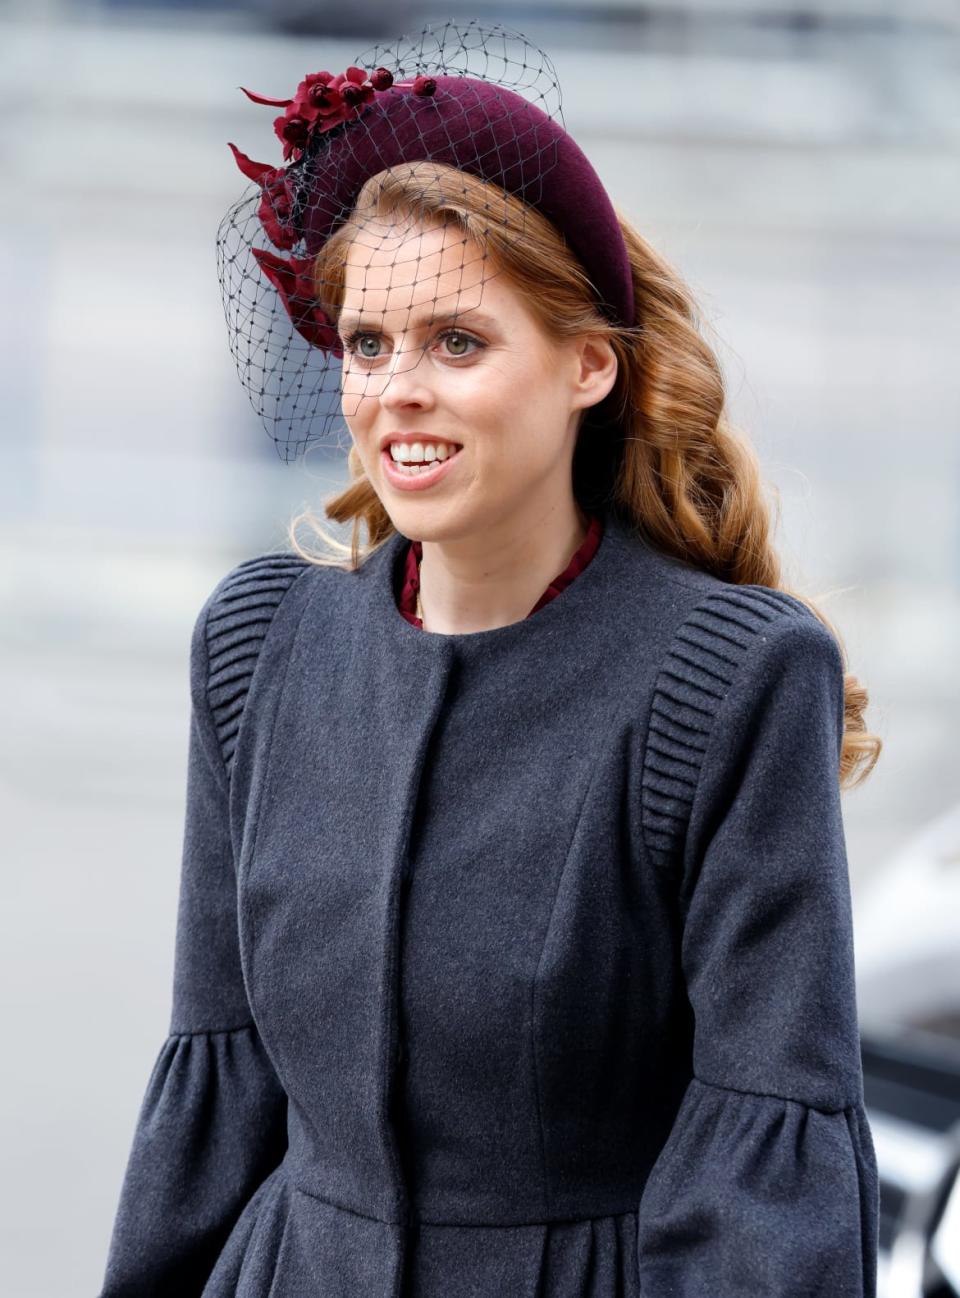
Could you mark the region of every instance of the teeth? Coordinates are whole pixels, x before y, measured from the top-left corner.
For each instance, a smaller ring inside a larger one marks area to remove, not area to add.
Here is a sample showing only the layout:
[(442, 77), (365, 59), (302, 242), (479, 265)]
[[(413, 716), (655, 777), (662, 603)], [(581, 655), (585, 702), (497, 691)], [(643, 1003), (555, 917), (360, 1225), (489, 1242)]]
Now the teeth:
[(421, 466), (428, 465), (435, 460), (444, 460), (454, 454), (458, 448), (455, 444), (435, 443), (431, 442), (425, 443), (415, 442), (411, 444), (391, 443), (390, 452), (392, 458), (397, 465), (411, 466), (416, 465)]

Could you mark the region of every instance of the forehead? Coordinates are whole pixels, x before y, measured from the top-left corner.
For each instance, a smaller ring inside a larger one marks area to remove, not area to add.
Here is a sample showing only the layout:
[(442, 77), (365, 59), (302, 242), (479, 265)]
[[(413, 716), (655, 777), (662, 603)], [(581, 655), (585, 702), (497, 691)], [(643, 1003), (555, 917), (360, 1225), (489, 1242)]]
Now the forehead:
[(414, 308), (433, 309), (436, 313), (467, 310), (479, 306), (482, 296), (489, 296), (489, 285), (495, 274), (493, 265), (480, 246), (455, 226), (432, 227), (409, 222), (403, 224), (366, 220), (351, 243), (346, 257), (341, 319), (358, 316), (390, 319), (399, 326)]

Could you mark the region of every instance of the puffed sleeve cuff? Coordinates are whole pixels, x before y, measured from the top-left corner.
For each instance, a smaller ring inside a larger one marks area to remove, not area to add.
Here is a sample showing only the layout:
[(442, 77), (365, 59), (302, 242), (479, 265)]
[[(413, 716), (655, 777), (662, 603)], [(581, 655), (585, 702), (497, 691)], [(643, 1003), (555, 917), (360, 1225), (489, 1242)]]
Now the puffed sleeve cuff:
[(798, 1100), (709, 1084), (694, 1076), (689, 1083), (668, 1138), (648, 1178), (638, 1212), (640, 1270), (643, 1298), (875, 1298), (878, 1178), (871, 1134), (861, 1101), (835, 1110), (814, 1108)]
[(199, 1295), (236, 1219), (254, 1189), (282, 1158), (286, 1147), (286, 1097), (253, 1023), (226, 1030), (170, 1034), (162, 1044), (146, 1087), (125, 1174), (100, 1298), (142, 1298)]

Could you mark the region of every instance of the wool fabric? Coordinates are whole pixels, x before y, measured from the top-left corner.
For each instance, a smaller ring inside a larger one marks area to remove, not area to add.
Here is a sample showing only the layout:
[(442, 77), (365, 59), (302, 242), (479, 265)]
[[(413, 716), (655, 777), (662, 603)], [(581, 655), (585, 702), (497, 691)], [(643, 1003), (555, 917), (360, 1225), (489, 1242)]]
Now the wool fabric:
[(610, 509), (594, 559), (561, 593), (522, 621), (476, 633), (430, 634), (404, 620), (394, 598), (409, 540), (395, 533), (353, 573), (275, 553), (234, 566), (210, 593), (193, 627), (186, 809), (171, 1021), (147, 1083), (119, 1200), (101, 1298), (850, 1298), (875, 1298), (879, 1204), (876, 1159), (863, 1099), (849, 882), (838, 778), (844, 711), (842, 655), (832, 634), (798, 598), (762, 585), (732, 585), (662, 552)]

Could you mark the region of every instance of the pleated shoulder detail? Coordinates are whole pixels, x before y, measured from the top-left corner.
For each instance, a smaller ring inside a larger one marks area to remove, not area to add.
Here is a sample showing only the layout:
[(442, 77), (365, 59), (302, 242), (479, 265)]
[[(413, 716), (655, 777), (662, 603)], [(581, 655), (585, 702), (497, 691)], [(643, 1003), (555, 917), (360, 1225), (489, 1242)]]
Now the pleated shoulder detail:
[(717, 713), (755, 639), (779, 619), (815, 620), (813, 612), (797, 598), (783, 591), (759, 585), (731, 585), (711, 592), (689, 612), (676, 631), (657, 678), (648, 726), (641, 789), (641, 822), (648, 855), (656, 866), (675, 864), (681, 852), (703, 758)]
[(232, 771), (234, 753), (243, 709), (261, 646), (280, 603), (297, 578), (313, 565), (296, 555), (279, 553), (258, 556), (239, 564), (223, 579), (212, 602), (207, 622), (208, 692), (211, 711), (228, 778)]

